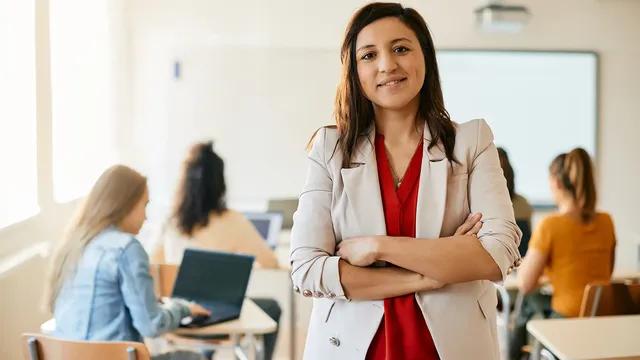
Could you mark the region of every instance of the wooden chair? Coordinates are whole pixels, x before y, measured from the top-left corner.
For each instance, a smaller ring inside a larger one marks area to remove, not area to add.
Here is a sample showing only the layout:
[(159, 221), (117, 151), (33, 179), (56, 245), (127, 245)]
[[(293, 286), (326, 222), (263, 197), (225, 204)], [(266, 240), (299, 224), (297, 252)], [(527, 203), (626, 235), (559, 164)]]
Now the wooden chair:
[(606, 316), (627, 315), (640, 314), (640, 283), (614, 282), (603, 281), (605, 282), (594, 282), (587, 285), (583, 297), (579, 317)]
[(148, 351), (144, 344), (133, 342), (104, 342), (74, 341), (59, 339), (39, 334), (31, 334), (27, 333), (22, 335), (21, 339), (23, 356), (25, 360), (57, 360), (80, 359), (103, 360), (150, 360), (150, 356)]

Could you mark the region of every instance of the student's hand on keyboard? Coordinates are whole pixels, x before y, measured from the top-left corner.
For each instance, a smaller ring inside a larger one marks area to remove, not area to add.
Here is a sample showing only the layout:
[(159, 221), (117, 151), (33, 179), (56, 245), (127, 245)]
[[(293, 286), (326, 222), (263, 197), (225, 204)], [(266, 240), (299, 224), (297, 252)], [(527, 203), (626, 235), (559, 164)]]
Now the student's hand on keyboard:
[(190, 312), (192, 316), (193, 317), (202, 316), (206, 317), (211, 315), (211, 312), (208, 310), (199, 305), (194, 302), (190, 302), (189, 307)]

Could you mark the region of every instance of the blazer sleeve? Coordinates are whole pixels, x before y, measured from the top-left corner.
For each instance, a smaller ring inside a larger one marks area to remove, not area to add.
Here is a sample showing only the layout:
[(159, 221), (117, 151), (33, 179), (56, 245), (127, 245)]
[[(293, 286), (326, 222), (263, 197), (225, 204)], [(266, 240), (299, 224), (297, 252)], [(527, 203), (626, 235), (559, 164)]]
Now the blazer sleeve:
[(326, 129), (322, 128), (317, 133), (311, 150), (308, 157), (308, 170), (305, 184), (300, 196), (298, 208), (293, 217), (294, 223), (291, 234), (291, 244), (290, 261), (292, 269), (291, 274), (294, 286), (294, 291), (300, 292), (305, 296), (325, 297), (335, 299), (346, 299), (340, 280), (338, 264), (340, 257), (334, 256), (336, 243), (331, 216), (332, 194), (333, 181), (327, 167), (326, 156), (327, 150)]
[(516, 224), (512, 205), (499, 159), (492, 132), (486, 121), (481, 118), (478, 122), (476, 151), (473, 155), (469, 176), (469, 203), (472, 213), (483, 213), (483, 226), (478, 234), (478, 238), (486, 250), (492, 257), (501, 270), (502, 276), (502, 282), (513, 269), (520, 265), (521, 260), (518, 248), (523, 233)]

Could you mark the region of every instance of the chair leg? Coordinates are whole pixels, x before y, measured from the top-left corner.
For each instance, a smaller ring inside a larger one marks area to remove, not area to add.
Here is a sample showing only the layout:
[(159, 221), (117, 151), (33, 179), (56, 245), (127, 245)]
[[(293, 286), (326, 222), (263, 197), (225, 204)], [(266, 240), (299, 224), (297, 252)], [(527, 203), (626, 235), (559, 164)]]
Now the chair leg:
[(546, 349), (542, 349), (540, 353), (541, 357), (541, 359), (546, 360), (556, 360), (555, 356), (550, 352)]
[(35, 337), (31, 337), (28, 341), (28, 344), (30, 356), (31, 360), (39, 360), (39, 358), (37, 346), (37, 340)]

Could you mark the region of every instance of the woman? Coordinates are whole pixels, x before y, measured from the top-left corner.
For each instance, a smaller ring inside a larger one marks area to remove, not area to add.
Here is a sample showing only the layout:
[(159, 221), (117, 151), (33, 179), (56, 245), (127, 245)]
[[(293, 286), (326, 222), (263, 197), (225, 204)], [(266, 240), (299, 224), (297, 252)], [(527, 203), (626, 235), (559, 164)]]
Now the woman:
[(522, 346), (526, 344), (526, 323), (535, 314), (550, 309), (551, 317), (575, 317), (579, 315), (583, 294), (587, 284), (597, 281), (609, 281), (615, 261), (615, 248), (616, 244), (614, 227), (611, 217), (606, 213), (596, 211), (596, 202), (597, 196), (591, 160), (587, 152), (579, 147), (567, 153), (557, 156), (550, 165), (550, 186), (554, 201), (558, 205), (559, 213), (549, 216), (542, 220), (532, 235), (528, 251), (518, 272), (519, 291), (526, 294), (537, 288), (538, 282), (544, 270), (553, 288), (553, 293), (550, 304), (547, 298), (538, 296), (525, 297), (520, 314), (516, 320), (512, 337), (512, 359), (519, 359)]
[[(143, 341), (143, 337), (152, 338), (178, 328), (182, 319), (190, 315), (209, 315), (210, 312), (196, 304), (169, 298), (162, 306), (157, 301), (147, 255), (141, 244), (135, 237), (146, 218), (145, 209), (148, 199), (148, 190), (145, 178), (130, 168), (119, 165), (110, 168), (103, 173), (92, 188), (69, 227), (62, 241), (53, 253), (51, 267), (47, 281), (46, 302), (49, 311), (53, 312), (57, 325), (55, 335), (64, 339), (98, 341)], [(183, 351), (152, 356), (154, 360), (203, 359), (201, 355)]]
[(414, 10), (394, 3), (371, 3), (358, 10), (349, 24), (342, 47), (343, 77), (338, 89), (335, 110), (337, 126), (321, 128), (313, 139), (307, 178), (294, 219), (290, 257), (294, 290), (314, 299), (304, 359), (435, 359), (450, 360), (467, 359), (498, 360), (496, 326), (496, 291), (491, 281), (501, 281), (511, 269), (519, 265), (518, 245), (520, 237), (490, 129), (482, 119), (460, 124), (452, 122), (444, 106), (433, 42), (423, 18)]
[[(254, 255), (259, 266), (263, 268), (278, 268), (278, 262), (275, 255), (250, 221), (245, 218), (241, 213), (228, 209), (225, 202), (226, 188), (224, 176), (224, 162), (213, 150), (212, 141), (193, 145), (183, 166), (182, 179), (174, 203), (173, 215), (163, 230), (162, 245), (154, 256), (154, 263), (180, 263), (185, 249), (188, 246), (228, 252), (242, 253)], [(275, 321), (280, 322), (281, 308), (274, 299), (251, 299)], [(264, 336), (265, 348), (265, 359), (270, 360), (276, 345), (278, 330)]]
[(502, 169), (507, 182), (507, 186), (513, 206), (515, 219), (517, 224), (523, 233), (519, 248), (520, 256), (524, 257), (526, 253), (531, 234), (531, 219), (533, 210), (528, 201), (522, 196), (515, 192), (515, 174), (509, 160), (507, 152), (502, 148), (497, 148)]

